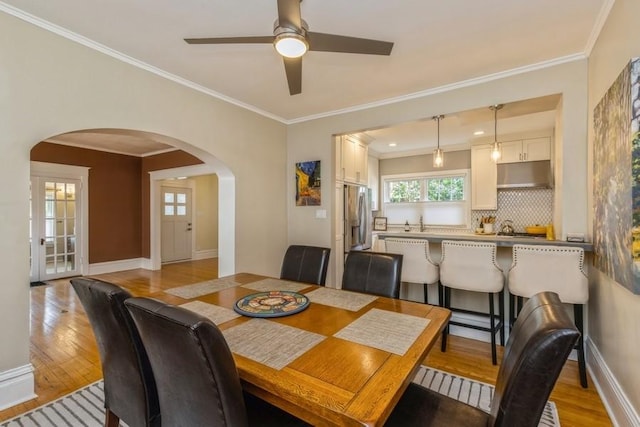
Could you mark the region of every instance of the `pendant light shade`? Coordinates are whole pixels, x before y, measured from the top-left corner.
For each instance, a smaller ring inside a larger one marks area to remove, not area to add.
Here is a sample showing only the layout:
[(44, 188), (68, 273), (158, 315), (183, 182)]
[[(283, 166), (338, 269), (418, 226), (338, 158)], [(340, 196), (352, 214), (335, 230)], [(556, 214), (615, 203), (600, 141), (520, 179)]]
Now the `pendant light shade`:
[(440, 168), (444, 166), (444, 161), (443, 150), (439, 147), (440, 131), (440, 120), (444, 118), (444, 115), (440, 115), (438, 116), (433, 116), (432, 119), (437, 121), (437, 147), (435, 151), (434, 149), (433, 156), (433, 168)]
[(494, 111), (494, 141), (492, 145), (491, 153), (491, 157), (494, 162), (497, 162), (501, 157), (501, 145), (498, 141), (497, 134), (497, 111), (504, 106), (501, 104), (497, 104), (490, 107), (490, 109)]

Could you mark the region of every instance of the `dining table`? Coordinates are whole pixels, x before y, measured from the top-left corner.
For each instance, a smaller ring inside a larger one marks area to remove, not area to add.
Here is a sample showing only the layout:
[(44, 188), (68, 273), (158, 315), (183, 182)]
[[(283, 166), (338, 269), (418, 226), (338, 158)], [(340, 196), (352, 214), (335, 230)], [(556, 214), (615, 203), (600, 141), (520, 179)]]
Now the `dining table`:
[[(249, 273), (238, 274), (169, 289), (157, 293), (153, 297), (191, 310), (213, 321), (222, 332), (232, 352), (243, 387), (247, 391), (313, 425), (380, 426), (384, 424), (436, 341), (451, 315), (447, 309), (418, 302), (391, 298), (290, 281)], [(288, 297), (280, 310), (254, 310), (253, 301), (273, 294), (277, 298)]]

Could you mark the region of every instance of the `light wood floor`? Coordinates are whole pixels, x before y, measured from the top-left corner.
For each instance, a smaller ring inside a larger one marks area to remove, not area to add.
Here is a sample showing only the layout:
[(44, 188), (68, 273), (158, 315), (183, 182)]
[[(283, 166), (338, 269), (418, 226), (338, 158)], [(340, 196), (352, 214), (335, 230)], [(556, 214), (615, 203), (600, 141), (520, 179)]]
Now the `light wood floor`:
[[(35, 383), (37, 398), (0, 412), (0, 422), (28, 410), (35, 408), (100, 379), (102, 375), (93, 333), (81, 305), (67, 279), (52, 282), (52, 285), (31, 288), (31, 362), (35, 369)], [(94, 276), (121, 285), (136, 296), (151, 296), (165, 289), (197, 282), (217, 277), (217, 263), (215, 259), (164, 265), (161, 271), (135, 270)], [(557, 406), (562, 427), (612, 426), (608, 416), (591, 380), (588, 390), (580, 388), (576, 361), (568, 361), (551, 396)], [(450, 336), (447, 353), (440, 352), (438, 342), (424, 363), (449, 372), (493, 384), (499, 369), (491, 364), (490, 347), (488, 343)]]

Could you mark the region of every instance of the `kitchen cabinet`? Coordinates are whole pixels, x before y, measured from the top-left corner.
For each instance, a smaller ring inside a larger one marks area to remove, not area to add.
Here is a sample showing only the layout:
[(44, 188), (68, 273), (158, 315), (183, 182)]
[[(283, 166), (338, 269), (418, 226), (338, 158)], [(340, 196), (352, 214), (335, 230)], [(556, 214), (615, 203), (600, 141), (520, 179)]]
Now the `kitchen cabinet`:
[(342, 177), (345, 182), (364, 185), (368, 185), (367, 174), (368, 170), (368, 147), (366, 144), (359, 140), (350, 136), (344, 136), (341, 138), (342, 146)]
[(525, 161), (550, 160), (551, 155), (551, 143), (549, 137), (544, 137), (542, 138), (535, 138), (511, 141), (501, 143), (502, 150), (502, 154), (498, 163), (513, 163)]
[(497, 171), (496, 164), (491, 158), (491, 144), (471, 146), (471, 206), (472, 210), (497, 210)]

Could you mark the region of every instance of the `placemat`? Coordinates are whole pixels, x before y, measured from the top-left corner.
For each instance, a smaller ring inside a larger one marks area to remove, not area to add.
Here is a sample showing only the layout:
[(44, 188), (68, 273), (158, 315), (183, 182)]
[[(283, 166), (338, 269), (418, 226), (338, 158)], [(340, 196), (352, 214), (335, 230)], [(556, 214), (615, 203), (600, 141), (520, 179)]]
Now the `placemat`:
[(219, 325), (232, 319), (240, 317), (240, 315), (234, 311), (226, 308), (207, 303), (200, 301), (192, 301), (179, 306), (197, 313), (209, 319), (217, 325)]
[(353, 311), (358, 311), (379, 297), (371, 295), (323, 287), (305, 294), (309, 298), (311, 302), (335, 307)]
[(278, 370), (286, 366), (325, 338), (324, 336), (265, 319), (252, 319), (247, 322), (222, 331), (231, 350), (235, 353)]
[(262, 292), (266, 292), (276, 290), (298, 292), (312, 285), (307, 284), (303, 284), (296, 282), (289, 281), (280, 279), (271, 278), (267, 278), (258, 281), (249, 283), (242, 286), (243, 287), (251, 289)]
[(430, 322), (429, 319), (374, 308), (338, 332), (333, 336), (399, 355), (404, 355), (409, 348)]
[(230, 278), (220, 278), (183, 286), (168, 289), (164, 292), (186, 299), (189, 299), (216, 292), (221, 290), (240, 285), (240, 283)]

